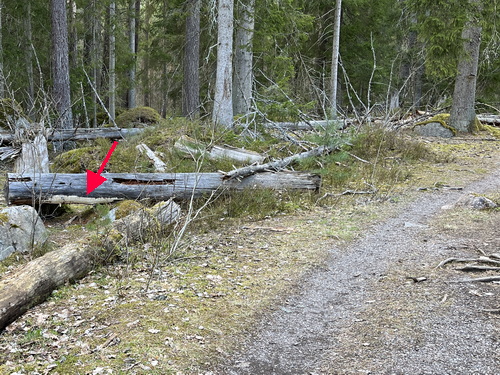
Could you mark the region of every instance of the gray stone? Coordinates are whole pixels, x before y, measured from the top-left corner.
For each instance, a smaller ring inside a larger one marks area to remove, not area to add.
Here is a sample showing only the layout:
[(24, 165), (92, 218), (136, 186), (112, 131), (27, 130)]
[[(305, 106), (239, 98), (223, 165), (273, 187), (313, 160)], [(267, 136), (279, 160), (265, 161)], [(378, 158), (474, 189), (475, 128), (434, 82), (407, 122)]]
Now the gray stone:
[(434, 122), (423, 125), (419, 125), (414, 128), (415, 132), (421, 136), (430, 137), (435, 137), (452, 138), (454, 135), (452, 131), (444, 127), (438, 122)]
[(13, 206), (0, 210), (0, 260), (4, 259), (15, 251), (23, 253), (32, 251), (33, 247), (41, 245), (47, 240), (48, 235), (45, 227), (41, 219), (38, 215), (35, 209), (30, 206)]

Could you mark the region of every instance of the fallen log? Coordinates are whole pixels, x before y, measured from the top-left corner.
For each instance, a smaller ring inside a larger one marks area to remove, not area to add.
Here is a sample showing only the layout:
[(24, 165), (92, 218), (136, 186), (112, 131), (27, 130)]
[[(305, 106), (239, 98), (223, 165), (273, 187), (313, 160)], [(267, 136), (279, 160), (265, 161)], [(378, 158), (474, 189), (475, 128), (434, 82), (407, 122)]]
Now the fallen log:
[(50, 252), (28, 263), (16, 272), (8, 275), (8, 279), (0, 281), (0, 331), (32, 307), (44, 301), (52, 291), (67, 282), (79, 279), (89, 272), (92, 266), (93, 251), (89, 245), (71, 243), (58, 250)]
[(183, 136), (174, 143), (174, 148), (195, 158), (202, 155), (211, 159), (218, 159), (227, 158), (238, 162), (257, 163), (261, 163), (265, 158), (265, 157), (253, 151), (229, 146), (217, 146), (217, 145), (210, 147), (208, 145), (186, 136)]
[(5, 187), (6, 201), (11, 205), (20, 205), (25, 204), (32, 205), (41, 203), (56, 204), (70, 203), (79, 204), (91, 204), (106, 203), (129, 199), (133, 200), (147, 198), (153, 201), (163, 201), (171, 198), (188, 199), (192, 196), (199, 197), (220, 189), (239, 190), (258, 187), (260, 188), (318, 190), (322, 179), (318, 175), (296, 172), (268, 173), (260, 173), (240, 179), (231, 179), (224, 173), (105, 173), (101, 175), (108, 180), (87, 196), (86, 191), (86, 174), (60, 174), (48, 173), (32, 175), (9, 173)]
[[(144, 128), (90, 128), (86, 129), (57, 130), (49, 130), (47, 134), (47, 139), (50, 141), (69, 141), (88, 140), (92, 140), (100, 138), (119, 139), (138, 134), (144, 131)], [(16, 138), (14, 134), (6, 132), (0, 132), (0, 145), (5, 145), (12, 144)]]
[(480, 114), (476, 116), (480, 122), (484, 124), (497, 125), (497, 126), (500, 125), (500, 116), (496, 115), (486, 114)]
[[(0, 281), (0, 332), (9, 324), (22, 315), (30, 308), (42, 302), (57, 288), (69, 282), (73, 282), (82, 278), (88, 274), (96, 264), (110, 262), (105, 259), (113, 259), (119, 250), (118, 244), (123, 237), (130, 241), (144, 236), (147, 230), (159, 230), (175, 222), (180, 217), (180, 207), (172, 201), (160, 203), (151, 209), (131, 214), (113, 224), (113, 228), (118, 231), (120, 235), (111, 236), (107, 239), (108, 249), (112, 249), (103, 261), (102, 256), (102, 251), (98, 257), (95, 246), (90, 245), (90, 235), (78, 242), (68, 244), (57, 250), (51, 251), (36, 259), (31, 261), (18, 270), (7, 276), (8, 278)], [(128, 236), (131, 231), (136, 237)]]

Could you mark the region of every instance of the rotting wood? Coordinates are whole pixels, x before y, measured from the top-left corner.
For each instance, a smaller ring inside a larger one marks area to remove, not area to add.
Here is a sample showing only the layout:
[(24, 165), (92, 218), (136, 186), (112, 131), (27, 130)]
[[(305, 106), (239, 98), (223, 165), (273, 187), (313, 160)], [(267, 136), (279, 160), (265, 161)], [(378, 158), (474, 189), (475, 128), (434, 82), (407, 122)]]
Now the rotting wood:
[(336, 149), (331, 147), (325, 146), (321, 146), (308, 151), (297, 154), (292, 155), (286, 158), (263, 164), (257, 165), (248, 166), (244, 167), (225, 173), (226, 179), (232, 179), (243, 178), (250, 175), (267, 171), (280, 171), (284, 169), (293, 163), (299, 160), (305, 159), (309, 157), (315, 157), (332, 152)]
[(167, 166), (146, 144), (142, 143), (136, 146), (136, 147), (139, 151), (140, 152), (146, 154), (147, 157), (153, 162), (155, 169), (156, 172), (162, 173), (166, 172)]
[(30, 262), (12, 274), (8, 274), (8, 279), (0, 281), (0, 331), (32, 307), (44, 301), (52, 291), (65, 283), (79, 279), (89, 272), (92, 266), (92, 257), (93, 251), (89, 245), (70, 243), (58, 250), (50, 252)]
[(42, 203), (59, 204), (65, 203), (94, 204), (130, 199), (136, 200), (145, 198), (155, 201), (163, 201), (173, 197), (179, 199), (188, 199), (194, 196), (199, 197), (219, 189), (241, 190), (251, 188), (270, 188), (279, 190), (292, 189), (310, 190), (318, 191), (321, 181), (320, 176), (312, 174), (298, 172), (260, 173), (239, 179), (227, 179), (226, 173), (105, 173), (101, 175), (108, 180), (87, 196), (86, 191), (86, 174), (59, 174), (47, 173), (34, 176), (9, 173), (7, 179), (5, 191), (8, 204), (14, 205)]
[[(122, 139), (128, 136), (136, 135), (144, 131), (146, 128), (92, 128), (88, 129), (57, 130), (47, 130), (47, 141), (67, 141), (92, 140), (100, 138), (118, 139)], [(0, 132), (0, 145), (6, 145), (11, 144), (16, 140), (16, 136), (14, 134), (5, 132)]]
[(206, 157), (212, 159), (220, 159), (225, 158), (244, 163), (260, 163), (266, 158), (255, 151), (248, 150), (234, 147), (225, 145), (226, 146), (210, 146), (184, 135), (175, 142), (174, 147), (178, 150), (189, 155), (193, 158), (196, 158), (200, 156)]
[[(78, 242), (67, 244), (59, 249), (49, 252), (40, 257), (29, 262), (0, 281), (0, 332), (9, 324), (22, 315), (30, 308), (42, 302), (57, 288), (69, 282), (73, 282), (82, 278), (90, 272), (95, 264), (105, 263), (114, 258), (120, 241), (125, 238), (129, 239), (123, 231), (123, 225), (133, 225), (134, 213), (119, 221), (116, 221), (111, 228), (120, 232), (120, 236), (110, 236), (106, 238), (107, 249), (111, 249), (106, 255), (106, 259), (102, 259), (102, 253), (97, 253), (96, 247), (91, 245), (90, 235), (86, 236)], [(166, 227), (179, 219), (180, 209), (175, 209), (176, 203), (173, 208), (169, 205), (164, 206), (169, 211), (165, 212), (165, 208), (159, 208), (156, 217), (155, 223), (161, 222), (161, 225)], [(151, 218), (144, 217), (146, 221), (151, 222)], [(132, 229), (137, 231), (137, 225)], [(149, 223), (148, 228), (153, 227)], [(128, 222), (123, 220), (129, 218)]]

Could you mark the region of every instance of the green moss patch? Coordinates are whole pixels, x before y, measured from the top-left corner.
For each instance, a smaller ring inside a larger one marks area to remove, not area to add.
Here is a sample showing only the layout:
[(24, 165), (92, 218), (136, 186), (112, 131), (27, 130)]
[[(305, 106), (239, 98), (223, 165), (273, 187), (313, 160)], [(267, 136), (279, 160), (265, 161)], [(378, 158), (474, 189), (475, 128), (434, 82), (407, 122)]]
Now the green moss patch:
[(123, 128), (128, 128), (140, 126), (156, 124), (162, 119), (158, 112), (154, 109), (150, 107), (137, 107), (125, 111), (116, 117), (115, 121), (118, 127)]

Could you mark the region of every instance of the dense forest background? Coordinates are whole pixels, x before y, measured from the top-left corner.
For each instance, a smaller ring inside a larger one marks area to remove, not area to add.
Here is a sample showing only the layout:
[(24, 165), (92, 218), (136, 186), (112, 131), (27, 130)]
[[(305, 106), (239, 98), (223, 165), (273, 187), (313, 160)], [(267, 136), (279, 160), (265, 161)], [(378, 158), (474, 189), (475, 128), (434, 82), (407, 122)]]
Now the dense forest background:
[[(66, 122), (66, 127), (92, 127), (108, 123), (121, 109), (142, 106), (154, 107), (162, 116), (185, 116), (220, 120), (213, 113), (216, 108), (220, 46), (229, 47), (229, 54), (222, 56), (234, 80), (223, 83), (232, 85), (233, 118), (284, 121), (306, 118), (324, 118), (329, 116), (335, 21), (335, 1), (319, 0), (186, 0), (1, 0), (0, 67), (1, 71), (0, 96), (15, 99), (33, 121)], [(341, 13), (336, 105), (339, 114), (362, 117), (386, 115), (400, 116), (416, 110), (450, 106), (462, 48), (464, 27), (471, 21), (478, 25), (481, 35), (476, 108), (493, 112), (499, 101), (498, 84), (500, 80), (500, 35), (497, 29), (497, 1), (461, 0), (343, 0)], [(64, 107), (60, 76), (68, 59), (70, 110)], [(250, 78), (250, 92), (238, 99), (236, 94), (248, 90), (240, 87), (243, 75)]]

